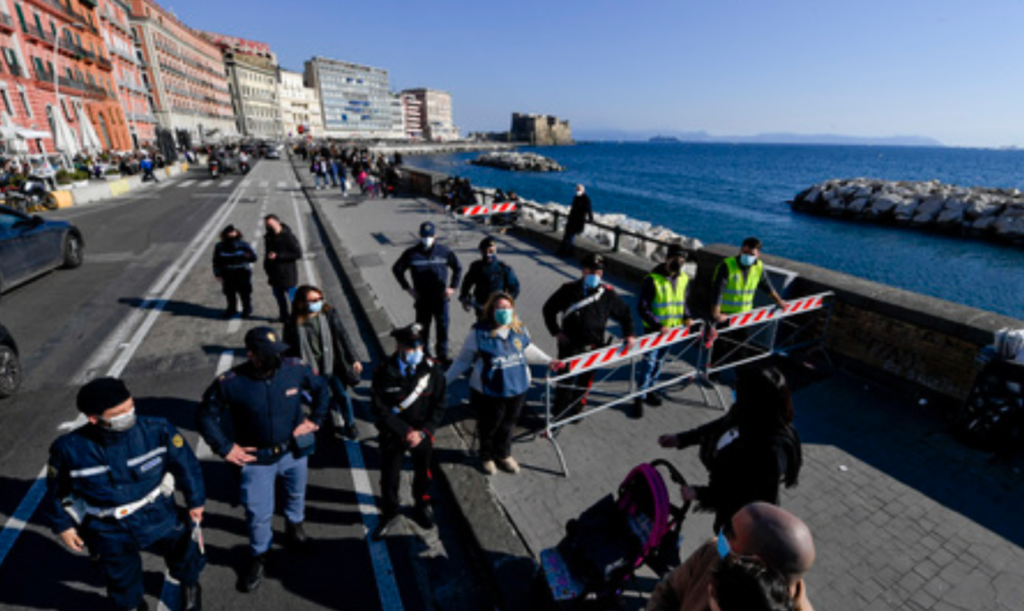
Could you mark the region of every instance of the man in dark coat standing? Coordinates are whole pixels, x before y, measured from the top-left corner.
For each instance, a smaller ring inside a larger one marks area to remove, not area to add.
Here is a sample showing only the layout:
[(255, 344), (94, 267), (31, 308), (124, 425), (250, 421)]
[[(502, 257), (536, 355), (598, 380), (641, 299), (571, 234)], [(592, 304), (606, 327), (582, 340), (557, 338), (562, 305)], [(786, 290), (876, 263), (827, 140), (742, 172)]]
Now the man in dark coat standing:
[(591, 202), (582, 184), (578, 184), (576, 188), (576, 194), (572, 202), (560, 249), (558, 254), (565, 256), (571, 256), (573, 252), (573, 244), (576, 236), (583, 232), (586, 222), (594, 222), (594, 217)]
[(265, 248), (264, 267), (279, 309), (279, 319), (283, 324), (289, 320), (290, 304), (294, 298), (298, 283), (297, 261), (302, 257), (302, 251), (298, 241), (288, 226), (282, 223), (276, 215), (270, 214), (265, 217), (265, 227), (264, 244)]

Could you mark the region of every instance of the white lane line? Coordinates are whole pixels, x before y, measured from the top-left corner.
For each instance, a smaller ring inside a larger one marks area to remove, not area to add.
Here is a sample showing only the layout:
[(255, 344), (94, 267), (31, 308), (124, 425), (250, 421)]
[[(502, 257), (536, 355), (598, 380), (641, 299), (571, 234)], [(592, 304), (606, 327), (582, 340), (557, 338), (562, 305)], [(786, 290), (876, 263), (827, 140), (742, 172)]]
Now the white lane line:
[(224, 187), (225, 188), (230, 187), (233, 182), (233, 180), (225, 180), (227, 181), (222, 181), (219, 185), (220, 187)]
[(269, 187), (270, 183), (270, 182), (265, 180), (260, 182), (258, 186), (261, 188), (265, 188)]
[(251, 180), (250, 180), (247, 179), (242, 182), (242, 186), (247, 189), (250, 185), (251, 187)]
[[(357, 494), (358, 507), (365, 528), (364, 539), (368, 546), (382, 608), (389, 611), (403, 611), (403, 606), (392, 564), (385, 541), (375, 541), (370, 535), (379, 523), (379, 512), (373, 501), (374, 497), (360, 444), (356, 441), (345, 440), (353, 485)], [(306, 235), (294, 191), (291, 196), (298, 232), (297, 237), (304, 254), (307, 250)], [(304, 259), (305, 272), (308, 280), (315, 286), (321, 286), (318, 276), (309, 259)]]
[(177, 186), (182, 188), (191, 186), (197, 182), (198, 181), (194, 179), (190, 179), (184, 181), (178, 185)]
[[(120, 345), (125, 349), (105, 375), (112, 377), (119, 377), (164, 308), (184, 279), (218, 234), (220, 226), (233, 210), (240, 198), (242, 190), (238, 188), (228, 199), (224, 207), (212, 217), (186, 250), (185, 249), (173, 267), (181, 271), (165, 290), (161, 298), (154, 302), (148, 298), (139, 306), (139, 310), (147, 310), (147, 306), (152, 303), (147, 315), (129, 342)], [(0, 535), (0, 567), (6, 558), (45, 494), (46, 488), (45, 480), (47, 468), (43, 466), (25, 497), (5, 523)], [(157, 282), (155, 286), (164, 286), (171, 274), (169, 269)], [(93, 364), (91, 358), (84, 368), (88, 370), (95, 370), (103, 363)], [(188, 259), (183, 266), (181, 261)]]
[(277, 186), (277, 188), (282, 190), (287, 188), (288, 186), (286, 182), (284, 181), (278, 181)]

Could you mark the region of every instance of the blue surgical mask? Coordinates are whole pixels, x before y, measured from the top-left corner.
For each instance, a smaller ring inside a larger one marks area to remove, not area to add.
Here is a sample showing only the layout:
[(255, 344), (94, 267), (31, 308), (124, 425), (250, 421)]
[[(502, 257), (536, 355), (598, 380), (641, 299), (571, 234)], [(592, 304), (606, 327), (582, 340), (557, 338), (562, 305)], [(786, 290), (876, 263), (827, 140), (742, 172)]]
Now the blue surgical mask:
[(409, 366), (415, 367), (419, 365), (423, 358), (424, 354), (422, 350), (415, 350), (411, 351), (405, 352), (402, 355), (402, 360)]
[(597, 288), (600, 284), (601, 280), (600, 276), (593, 274), (589, 274), (584, 276), (583, 283), (584, 287), (588, 290), (592, 290)]
[(721, 529), (718, 535), (717, 542), (717, 548), (718, 554), (721, 559), (725, 559), (731, 552), (731, 547), (725, 534), (724, 529)]
[(748, 267), (753, 265), (757, 262), (757, 257), (753, 255), (747, 254), (740, 254), (740, 262), (742, 266)]
[(308, 308), (310, 313), (317, 313), (321, 312), (323, 306), (323, 302), (321, 299), (320, 301), (310, 302), (308, 304)]
[(512, 323), (514, 317), (514, 313), (512, 309), (497, 309), (494, 313), (495, 321), (500, 325), (504, 326), (508, 325)]
[(485, 256), (484, 260), (489, 263), (494, 263), (497, 259), (497, 254), (487, 253)]

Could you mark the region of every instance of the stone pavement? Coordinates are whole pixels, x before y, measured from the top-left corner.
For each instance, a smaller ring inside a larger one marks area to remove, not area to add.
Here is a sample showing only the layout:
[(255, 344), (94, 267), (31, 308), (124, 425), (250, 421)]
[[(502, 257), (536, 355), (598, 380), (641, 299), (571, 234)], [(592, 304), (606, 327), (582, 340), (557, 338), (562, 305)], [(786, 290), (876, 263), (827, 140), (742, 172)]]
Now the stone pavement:
[[(783, 491), (782, 505), (804, 519), (814, 532), (819, 557), (808, 579), (810, 598), (818, 609), (849, 610), (871, 609), (943, 610), (1024, 609), (1024, 521), (1019, 519), (1024, 496), (1019, 468), (989, 465), (985, 454), (964, 447), (952, 439), (943, 423), (905, 396), (841, 373), (825, 377), (806, 376), (794, 396), (798, 429), (804, 441), (804, 465), (799, 486)], [(634, 465), (657, 458), (669, 458), (690, 482), (703, 483), (707, 478), (694, 450), (670, 451), (657, 447), (657, 435), (689, 429), (722, 414), (702, 404), (695, 386), (671, 394), (672, 400), (636, 422), (615, 408), (595, 415), (558, 436), (572, 472), (568, 479), (557, 474), (558, 462), (550, 445), (541, 439), (516, 444), (513, 451), (524, 468), (520, 475), (481, 476), (467, 455), (474, 439), (465, 408), (455, 407), (469, 393), (461, 381), (450, 392), (456, 445), (438, 453), (439, 462), (483, 555), (494, 566), (495, 584), (510, 609), (529, 606), (528, 570), (519, 554), (535, 555), (560, 541), (565, 522), (616, 487)], [(466, 268), (477, 255), (476, 246), (483, 234), (467, 225), (457, 234), (432, 203), (423, 199), (364, 200), (358, 196), (342, 197), (339, 191), (307, 191), (324, 221), (364, 307), (376, 305), (368, 314), (377, 335), (387, 345), (387, 328), (413, 321), (412, 301), (396, 284), (390, 268), (401, 252), (416, 242), (418, 224), (427, 219), (437, 223), (440, 241), (454, 248)], [(555, 257), (530, 236), (512, 232), (496, 237), (500, 258), (515, 268), (524, 288), (516, 306), (539, 346), (553, 355), (555, 344), (544, 328), (540, 307), (557, 286), (580, 275), (576, 263)], [(684, 524), (683, 558), (711, 535), (711, 515), (691, 513)], [(624, 597), (627, 608), (640, 609), (656, 582), (653, 573), (642, 573)], [(474, 319), (453, 303), (451, 333), (453, 356)], [(607, 277), (630, 302), (637, 287)], [(300, 180), (310, 186), (309, 174), (297, 163)]]

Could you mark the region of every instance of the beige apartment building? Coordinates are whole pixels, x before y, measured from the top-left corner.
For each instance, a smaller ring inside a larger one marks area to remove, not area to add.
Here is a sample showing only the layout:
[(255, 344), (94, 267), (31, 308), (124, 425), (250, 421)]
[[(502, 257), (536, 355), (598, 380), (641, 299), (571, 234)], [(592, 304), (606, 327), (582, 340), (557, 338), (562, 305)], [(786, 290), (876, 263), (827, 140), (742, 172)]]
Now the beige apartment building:
[(294, 137), (309, 134), (316, 138), (325, 135), (320, 103), (316, 90), (305, 85), (303, 74), (281, 68), (278, 72), (278, 95), (282, 120), (283, 134), (287, 137)]
[(458, 139), (459, 135), (453, 121), (452, 110), (452, 98), (450, 93), (444, 91), (425, 88), (407, 89), (401, 93), (404, 102), (407, 133), (407, 137), (414, 138), (409, 132), (410, 126), (418, 126), (422, 131), (422, 138), (431, 141), (441, 142)]
[(277, 77), (278, 66), (276, 56), (267, 44), (220, 34), (207, 32), (203, 35), (220, 48), (228, 78), (228, 83), (239, 133), (247, 137), (266, 140), (279, 138), (284, 134), (283, 129)]

